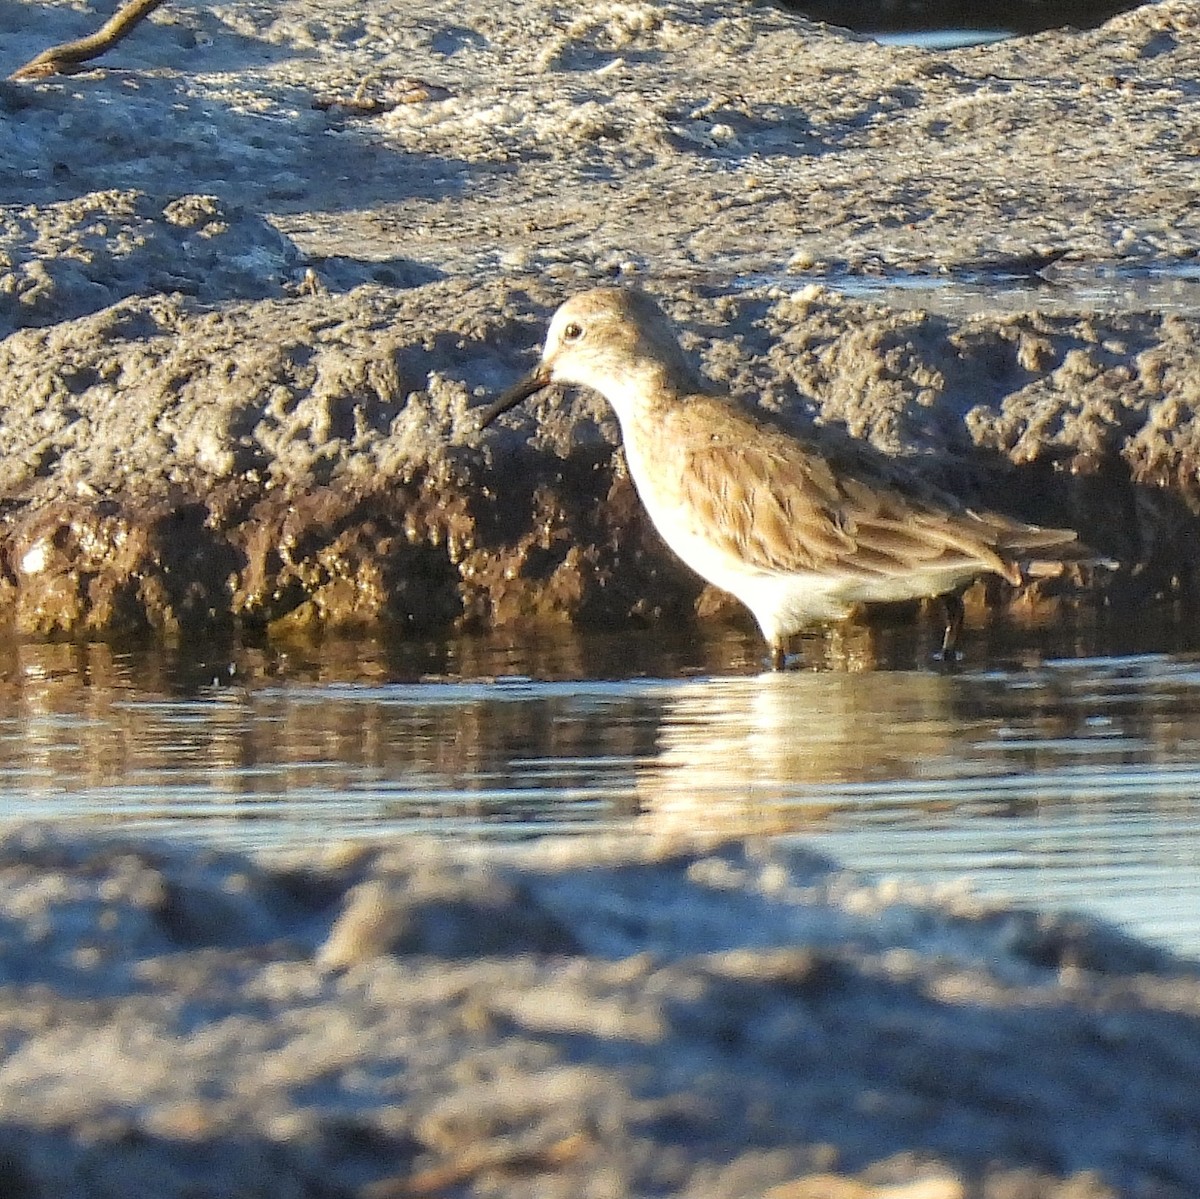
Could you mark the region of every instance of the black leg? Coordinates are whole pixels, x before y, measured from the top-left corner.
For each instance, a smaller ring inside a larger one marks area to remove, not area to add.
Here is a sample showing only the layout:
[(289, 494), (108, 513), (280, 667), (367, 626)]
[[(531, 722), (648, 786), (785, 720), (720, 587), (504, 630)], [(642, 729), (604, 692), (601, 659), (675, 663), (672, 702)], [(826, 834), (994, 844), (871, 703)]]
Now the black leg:
[(954, 662), (957, 658), (957, 644), (964, 622), (964, 606), (960, 593), (954, 592), (943, 595), (943, 601), (946, 621), (940, 658), (944, 662)]

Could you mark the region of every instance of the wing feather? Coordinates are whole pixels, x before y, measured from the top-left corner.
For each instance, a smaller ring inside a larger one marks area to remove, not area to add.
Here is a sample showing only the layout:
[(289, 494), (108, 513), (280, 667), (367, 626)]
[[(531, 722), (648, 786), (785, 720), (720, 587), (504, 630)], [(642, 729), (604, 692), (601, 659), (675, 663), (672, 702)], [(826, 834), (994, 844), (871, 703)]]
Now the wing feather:
[(765, 573), (835, 573), (864, 579), (894, 577), (929, 570), (991, 570), (1016, 583), (1022, 578), (1014, 559), (1033, 549), (1061, 549), (1074, 541), (1074, 531), (1030, 526), (993, 513), (975, 513), (859, 449), (832, 460), (824, 452), (714, 397), (696, 395), (672, 410), (664, 434), (663, 453), (673, 459), (669, 488), (673, 502), (694, 514), (694, 532), (724, 552)]

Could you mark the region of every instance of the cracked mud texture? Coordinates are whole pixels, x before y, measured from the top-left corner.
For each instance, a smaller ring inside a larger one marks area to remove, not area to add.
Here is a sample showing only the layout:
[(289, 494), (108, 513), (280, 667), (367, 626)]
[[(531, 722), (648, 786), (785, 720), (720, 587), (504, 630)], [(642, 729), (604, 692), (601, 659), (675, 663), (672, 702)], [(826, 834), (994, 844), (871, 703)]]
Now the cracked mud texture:
[[(480, 7), (368, 3), (355, 10), (298, 2), (163, 9), (82, 75), (0, 89), (0, 596), (17, 629), (36, 634), (179, 631), (198, 626), (476, 628), (520, 619), (616, 622), (729, 611), (662, 548), (631, 492), (612, 418), (596, 396), (558, 393), (480, 436), (471, 410), (529, 366), (552, 310), (570, 292), (616, 276), (652, 290), (713, 382), (806, 428), (843, 427), (974, 502), (1081, 529), (1090, 545), (1123, 563), (1103, 595), (1113, 605), (1193, 598), (1199, 585), (1196, 400), (1200, 325), (1185, 282), (1199, 243), (1200, 7), (1177, 0), (1137, 9), (1087, 33), (1062, 31), (951, 52), (880, 46), (771, 7), (670, 2)], [(0, 72), (96, 24), (97, 12), (0, 0)], [(954, 303), (956, 280), (1018, 275), (1029, 284), (1019, 308)], [(1091, 278), (1174, 278), (1185, 288), (1096, 307), (1085, 286)], [(855, 290), (921, 276), (947, 281), (947, 304), (907, 307), (904, 293)], [(1010, 602), (1007, 588), (977, 588), (976, 606)], [(1040, 584), (1052, 603), (1089, 577)]]

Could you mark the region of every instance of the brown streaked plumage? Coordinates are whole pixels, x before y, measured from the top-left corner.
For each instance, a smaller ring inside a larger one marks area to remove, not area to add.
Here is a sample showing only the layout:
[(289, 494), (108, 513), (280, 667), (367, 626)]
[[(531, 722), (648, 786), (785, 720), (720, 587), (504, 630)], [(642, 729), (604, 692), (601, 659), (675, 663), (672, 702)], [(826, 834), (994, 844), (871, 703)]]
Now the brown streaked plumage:
[(722, 397), (706, 392), (684, 357), (667, 318), (645, 292), (605, 286), (577, 295), (562, 305), (551, 321), (540, 363), (531, 374), (481, 413), (480, 427), (553, 382), (581, 384), (604, 394), (619, 418), (629, 467), (642, 501), (666, 543), (701, 576), (735, 595), (753, 612), (769, 644), (773, 666), (782, 667), (788, 638), (807, 624), (846, 618), (857, 605), (942, 595), (948, 608), (943, 654), (952, 657), (962, 618), (961, 589), (982, 574), (994, 573), (1017, 585), (1023, 580), (1022, 564), (1036, 557), (1079, 556), (1075, 531), (1032, 526), (992, 512), (974, 512), (849, 440), (820, 444), (795, 437)]

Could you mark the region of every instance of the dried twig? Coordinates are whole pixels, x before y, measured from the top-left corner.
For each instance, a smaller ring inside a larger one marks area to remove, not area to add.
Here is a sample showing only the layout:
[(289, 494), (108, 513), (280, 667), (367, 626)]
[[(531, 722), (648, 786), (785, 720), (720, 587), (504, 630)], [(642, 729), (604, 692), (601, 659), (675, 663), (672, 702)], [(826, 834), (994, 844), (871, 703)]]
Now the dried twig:
[(470, 1146), (456, 1159), (409, 1176), (383, 1180), (368, 1187), (364, 1193), (364, 1199), (414, 1199), (421, 1196), (435, 1196), (449, 1189), (471, 1181), (483, 1173), (494, 1170), (523, 1174), (554, 1171), (571, 1163), (591, 1149), (592, 1141), (586, 1134), (577, 1133), (540, 1148), (528, 1148), (507, 1144)]
[(122, 39), (144, 18), (161, 4), (164, 0), (129, 0), (94, 34), (44, 50), (9, 76), (10, 81), (24, 81), (40, 79), (56, 74), (66, 74), (78, 69), (79, 65), (101, 55)]

